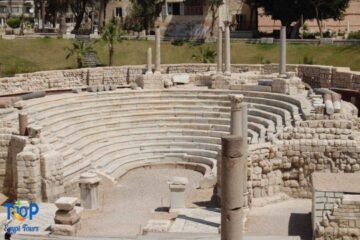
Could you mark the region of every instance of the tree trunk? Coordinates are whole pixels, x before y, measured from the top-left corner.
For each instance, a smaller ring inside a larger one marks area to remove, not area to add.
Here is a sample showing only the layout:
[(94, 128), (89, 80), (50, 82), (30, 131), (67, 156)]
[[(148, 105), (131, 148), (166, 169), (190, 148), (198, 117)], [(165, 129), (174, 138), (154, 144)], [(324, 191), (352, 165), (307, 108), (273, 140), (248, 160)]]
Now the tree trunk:
[(299, 32), (301, 24), (301, 19), (299, 19), (296, 23), (291, 32), (290, 38), (293, 39), (298, 38), (299, 34)]
[(66, 14), (65, 12), (61, 11), (60, 14), (60, 24), (59, 33), (62, 34), (66, 34), (67, 30), (66, 19), (65, 13)]
[(105, 26), (106, 22), (106, 9), (108, 1), (109, 0), (100, 0), (99, 18), (99, 23), (100, 27), (101, 27)]
[(44, 31), (45, 27), (45, 19), (46, 11), (45, 0), (41, 0), (40, 4), (41, 10), (40, 12), (41, 16), (42, 23), (41, 30)]
[(213, 37), (214, 33), (214, 29), (216, 20), (217, 18), (216, 14), (218, 9), (216, 9), (212, 8), (211, 11), (212, 11), (212, 15), (211, 26), (210, 36)]
[(82, 68), (82, 61), (81, 57), (78, 57), (77, 60), (78, 68)]
[(254, 11), (253, 6), (249, 6), (250, 8), (250, 21), (249, 28), (251, 28), (246, 30), (250, 30), (252, 31), (254, 27)]
[(77, 9), (76, 6), (72, 7), (73, 12), (75, 16), (75, 23), (74, 30), (75, 32), (79, 30), (81, 28), (81, 24), (83, 20), (86, 9), (86, 8), (88, 1), (86, 1), (82, 0), (80, 7), (79, 8), (81, 9)]
[(109, 50), (109, 66), (113, 66), (113, 59), (114, 49), (112, 45)]
[(320, 33), (320, 38), (323, 38), (322, 24), (322, 20), (321, 22), (319, 14), (319, 10), (316, 6), (315, 8), (316, 16), (316, 20)]
[(257, 31), (258, 31), (258, 8), (256, 5), (254, 8), (255, 14), (254, 18), (255, 16), (255, 20), (254, 27), (255, 27), (254, 30)]

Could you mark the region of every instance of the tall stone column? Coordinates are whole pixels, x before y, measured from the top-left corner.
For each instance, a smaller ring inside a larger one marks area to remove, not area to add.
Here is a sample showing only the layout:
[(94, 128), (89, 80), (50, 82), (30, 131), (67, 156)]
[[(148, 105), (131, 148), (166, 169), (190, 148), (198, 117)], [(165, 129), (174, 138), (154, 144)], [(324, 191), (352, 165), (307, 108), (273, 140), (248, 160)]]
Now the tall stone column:
[(28, 115), (25, 113), (19, 113), (18, 118), (19, 116), (19, 133), (21, 136), (25, 136), (26, 134), (26, 130), (28, 126)]
[(226, 75), (230, 75), (231, 73), (231, 54), (230, 37), (230, 30), (229, 26), (230, 24), (231, 23), (227, 22), (225, 24), (225, 69), (224, 74)]
[[(243, 155), (242, 157), (243, 169), (242, 167), (243, 184), (244, 196), (248, 195), (247, 184), (247, 169), (248, 147), (248, 112), (247, 114), (248, 109), (247, 104), (243, 102), (245, 97), (241, 94), (229, 94), (229, 98), (231, 102), (231, 110), (230, 135), (239, 135), (243, 139), (242, 143), (240, 147)], [(244, 207), (248, 207), (247, 197), (244, 200)]]
[(222, 38), (223, 36), (222, 31), (222, 27), (219, 27), (218, 31), (217, 48), (217, 71), (218, 73), (222, 73), (223, 69), (222, 70), (223, 65), (222, 60), (223, 56), (222, 55), (223, 52), (222, 47)]
[(280, 32), (280, 57), (279, 74), (281, 75), (285, 75), (286, 73), (286, 27), (284, 26), (282, 26)]
[(148, 48), (147, 55), (147, 69), (146, 74), (152, 74), (152, 48)]
[(161, 42), (160, 37), (161, 39), (160, 33), (160, 29), (158, 26), (155, 31), (155, 64), (155, 73), (161, 73), (161, 65), (160, 67), (161, 61), (161, 45), (160, 47)]
[(222, 152), (221, 181), (222, 185), (221, 192), (221, 240), (243, 240), (243, 212), (242, 210), (244, 205), (243, 188), (243, 175), (242, 177), (243, 169), (243, 152), (241, 151), (241, 147), (243, 140), (240, 136), (234, 135), (229, 135), (222, 138)]

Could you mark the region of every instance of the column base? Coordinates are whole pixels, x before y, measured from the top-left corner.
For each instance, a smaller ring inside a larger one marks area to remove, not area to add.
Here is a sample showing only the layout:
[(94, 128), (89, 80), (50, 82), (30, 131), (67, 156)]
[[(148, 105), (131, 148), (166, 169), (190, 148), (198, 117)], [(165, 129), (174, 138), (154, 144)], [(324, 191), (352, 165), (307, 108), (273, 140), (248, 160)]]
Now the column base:
[(153, 74), (153, 72), (151, 71), (146, 71), (145, 73), (146, 75)]
[(225, 71), (224, 74), (226, 76), (231, 76), (231, 72), (229, 71)]

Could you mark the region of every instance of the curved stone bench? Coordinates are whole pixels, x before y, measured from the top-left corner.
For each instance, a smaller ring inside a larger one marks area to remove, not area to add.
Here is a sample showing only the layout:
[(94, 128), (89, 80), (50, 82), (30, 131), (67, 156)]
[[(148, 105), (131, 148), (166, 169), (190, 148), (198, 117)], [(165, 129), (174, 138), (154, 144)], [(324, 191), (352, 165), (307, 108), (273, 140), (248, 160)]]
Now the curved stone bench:
[(249, 105), (248, 112), (248, 135), (250, 144), (260, 144), (272, 139), (275, 134), (282, 132), (283, 124), (290, 127), (302, 118), (301, 102), (296, 99), (280, 94), (218, 90), (189, 90), (122, 91), (74, 94), (67, 94), (26, 101), (24, 111), (28, 112), (30, 124), (38, 124), (43, 126), (42, 134), (55, 149), (63, 154), (64, 162), (64, 173), (66, 185), (76, 181), (79, 175), (85, 170), (93, 168), (116, 179), (133, 168), (155, 164), (165, 164), (180, 163), (197, 164), (210, 175), (216, 175), (216, 161), (221, 145), (221, 136), (229, 133), (230, 115), (230, 107), (229, 94), (244, 94), (245, 100)]

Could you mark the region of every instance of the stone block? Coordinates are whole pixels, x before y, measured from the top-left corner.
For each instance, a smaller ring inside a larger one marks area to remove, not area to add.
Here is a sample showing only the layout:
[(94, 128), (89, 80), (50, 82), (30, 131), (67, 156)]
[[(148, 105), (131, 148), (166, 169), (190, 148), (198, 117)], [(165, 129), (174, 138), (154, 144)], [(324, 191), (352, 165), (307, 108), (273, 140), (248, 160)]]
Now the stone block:
[(143, 230), (145, 233), (148, 232), (168, 232), (168, 229), (169, 231), (171, 225), (171, 221), (169, 220), (149, 220), (147, 224), (146, 225)]
[(54, 219), (56, 224), (70, 225), (74, 225), (76, 223), (80, 220), (80, 215), (78, 215), (75, 209), (70, 210), (72, 211), (58, 210), (57, 210), (55, 215), (55, 219)]
[(34, 126), (30, 126), (27, 128), (28, 136), (31, 138), (40, 138), (40, 134), (41, 134), (42, 127), (37, 125), (32, 125)]
[(71, 225), (65, 225), (57, 224), (53, 224), (51, 227), (52, 233), (53, 235), (66, 236), (75, 236), (78, 230), (79, 226), (79, 224)]
[(78, 201), (78, 199), (74, 197), (62, 197), (57, 200), (56, 200), (55, 204), (59, 210), (69, 211), (73, 210), (73, 209)]

